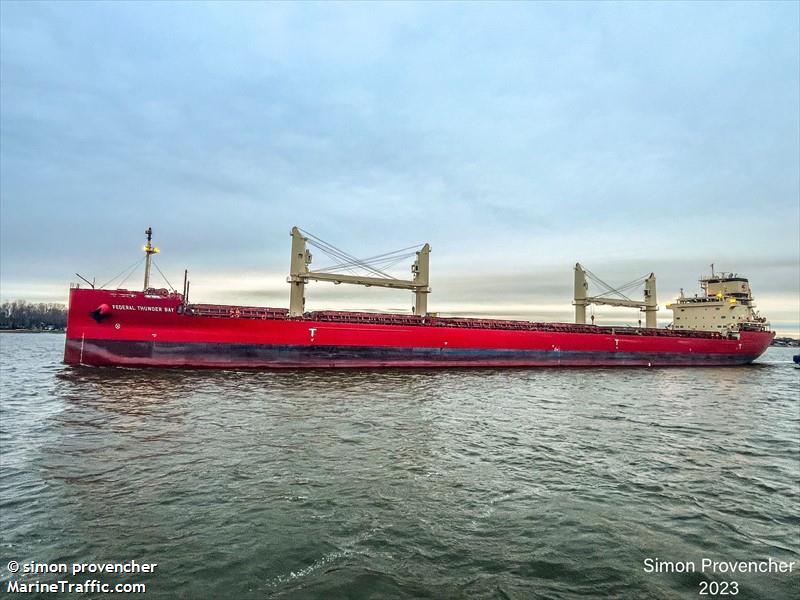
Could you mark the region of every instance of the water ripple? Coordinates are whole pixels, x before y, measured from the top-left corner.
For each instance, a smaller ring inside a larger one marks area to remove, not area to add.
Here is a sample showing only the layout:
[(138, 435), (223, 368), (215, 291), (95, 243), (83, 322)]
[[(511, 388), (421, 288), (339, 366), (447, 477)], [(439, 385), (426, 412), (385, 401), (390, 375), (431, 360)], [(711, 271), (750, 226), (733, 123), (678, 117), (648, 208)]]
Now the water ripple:
[[(62, 335), (0, 335), (2, 394), (0, 429), (0, 518), (2, 561), (94, 561), (134, 559), (159, 562), (159, 571), (148, 581), (148, 598), (350, 598), (696, 598), (702, 574), (644, 574), (642, 559), (697, 560), (706, 556), (724, 560), (800, 559), (800, 373), (788, 361), (790, 350), (770, 349), (761, 365), (721, 369), (622, 369), (296, 372), (186, 371), (72, 368), (61, 365)], [(746, 598), (794, 598), (800, 582), (797, 572), (786, 576), (743, 575), (737, 579)], [(0, 565), (0, 581), (10, 576)]]

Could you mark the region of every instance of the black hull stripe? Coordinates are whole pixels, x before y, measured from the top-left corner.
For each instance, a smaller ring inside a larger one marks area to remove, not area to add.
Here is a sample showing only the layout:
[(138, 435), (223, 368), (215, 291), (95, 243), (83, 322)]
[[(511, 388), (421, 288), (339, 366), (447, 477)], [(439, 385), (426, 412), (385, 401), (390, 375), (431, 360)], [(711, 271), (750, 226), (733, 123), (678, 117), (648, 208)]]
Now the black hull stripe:
[(630, 364), (673, 365), (738, 365), (752, 362), (757, 356), (746, 354), (605, 352), (486, 349), (422, 348), (358, 346), (314, 346), (243, 344), (141, 342), (132, 341), (81, 340), (67, 340), (65, 359), (66, 363), (172, 366), (200, 366), (283, 367), (356, 366), (362, 364), (416, 366), (421, 363), (468, 366), (472, 364), (525, 365), (593, 364), (598, 365)]

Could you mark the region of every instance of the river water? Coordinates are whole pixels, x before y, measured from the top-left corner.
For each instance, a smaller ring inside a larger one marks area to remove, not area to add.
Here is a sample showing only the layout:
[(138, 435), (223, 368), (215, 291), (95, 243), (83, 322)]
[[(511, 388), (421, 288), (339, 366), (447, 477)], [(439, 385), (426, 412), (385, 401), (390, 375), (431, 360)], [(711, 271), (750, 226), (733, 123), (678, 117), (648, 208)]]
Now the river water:
[[(800, 598), (800, 371), (791, 364), (792, 349), (772, 348), (754, 366), (725, 368), (348, 371), (272, 372), (91, 369), (62, 366), (63, 334), (1, 334), (2, 395), (0, 407), (0, 580), (4, 594), (10, 581), (145, 582), (149, 598), (698, 598), (703, 581), (736, 581), (740, 598)], [(74, 576), (10, 573), (11, 561), (56, 564), (138, 561), (158, 564), (153, 574)], [(725, 561), (796, 560), (792, 573), (723, 575), (700, 572), (702, 558)], [(646, 558), (697, 563), (695, 573), (646, 573)]]

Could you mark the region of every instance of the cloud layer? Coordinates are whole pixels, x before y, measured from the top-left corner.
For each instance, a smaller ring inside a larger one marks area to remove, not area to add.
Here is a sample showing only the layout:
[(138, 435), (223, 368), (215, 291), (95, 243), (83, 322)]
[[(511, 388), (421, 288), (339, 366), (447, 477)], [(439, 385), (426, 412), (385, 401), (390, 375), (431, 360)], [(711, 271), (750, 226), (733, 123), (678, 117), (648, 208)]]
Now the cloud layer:
[[(800, 164), (798, 4), (794, 3), (664, 4), (365, 4), (3, 3), (0, 21), (0, 194), (0, 292), (4, 298), (66, 288), (74, 271), (108, 278), (135, 258), (146, 226), (153, 225), (168, 274), (178, 280), (184, 264), (211, 281), (224, 275), (233, 283), (252, 274), (286, 273), (290, 226), (297, 224), (358, 254), (368, 255), (422, 241), (433, 244), (434, 288), (454, 307), (468, 305), (475, 311), (506, 312), (505, 306), (562, 304), (569, 315), (571, 266), (578, 260), (618, 282), (655, 269), (665, 297), (691, 287), (705, 265), (748, 273), (758, 294), (786, 321), (797, 321), (800, 292)], [(208, 295), (259, 299), (234, 284)], [(375, 296), (382, 308), (407, 304)]]

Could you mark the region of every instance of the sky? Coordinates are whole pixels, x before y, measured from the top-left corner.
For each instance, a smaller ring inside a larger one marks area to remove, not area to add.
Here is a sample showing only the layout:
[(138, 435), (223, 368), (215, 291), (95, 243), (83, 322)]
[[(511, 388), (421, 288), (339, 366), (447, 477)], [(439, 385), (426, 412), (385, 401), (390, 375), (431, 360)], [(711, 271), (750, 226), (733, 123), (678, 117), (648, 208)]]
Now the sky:
[[(432, 245), (430, 310), (448, 314), (492, 315), (540, 320), (571, 320), (573, 265), (579, 261), (613, 286), (653, 271), (657, 275), (661, 325), (671, 320), (665, 305), (683, 289), (692, 294), (709, 267), (748, 275), (760, 310), (781, 334), (800, 336), (800, 3), (241, 3), (0, 3), (0, 299), (65, 302), (76, 272), (103, 283), (140, 258), (144, 228), (153, 226), (160, 267), (177, 288), (189, 267), (193, 301), (288, 306), (289, 231), (294, 224), (360, 257), (426, 242)], [(411, 292), (318, 283), (307, 287), (307, 308), (411, 310)], [(599, 323), (635, 322), (635, 309), (594, 308)], [(142, 286), (139, 269), (125, 285)], [(400, 265), (396, 276), (407, 277), (410, 265)], [(316, 252), (314, 268), (327, 266)]]

